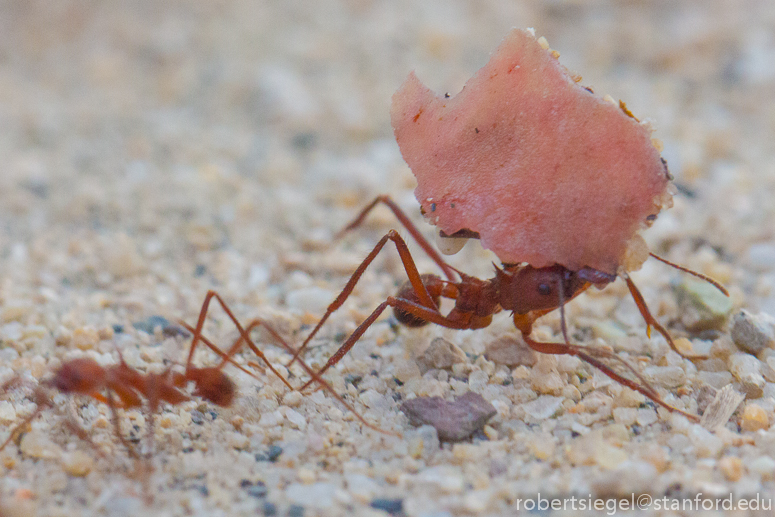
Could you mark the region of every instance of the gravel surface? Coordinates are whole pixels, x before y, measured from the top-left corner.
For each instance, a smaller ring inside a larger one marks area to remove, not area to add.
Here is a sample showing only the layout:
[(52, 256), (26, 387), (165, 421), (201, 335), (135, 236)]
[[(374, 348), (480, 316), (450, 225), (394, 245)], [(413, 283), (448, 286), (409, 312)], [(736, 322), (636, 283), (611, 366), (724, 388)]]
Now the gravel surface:
[[(573, 342), (610, 347), (640, 370), (668, 402), (695, 414), (711, 412), (701, 425), (668, 413), (574, 358), (537, 355), (518, 349), (518, 334), (507, 314), (480, 331), (400, 328), (387, 311), (325, 379), (368, 421), (401, 438), (368, 429), (327, 391), (294, 392), (259, 365), (253, 377), (227, 366), (240, 394), (228, 409), (195, 400), (161, 408), (152, 421), (146, 408), (119, 411), (124, 441), (150, 459), (136, 461), (115, 434), (108, 406), (89, 398), (52, 394), (52, 403), (0, 453), (0, 516), (261, 515), (295, 516), (332, 515), (412, 516), (507, 515), (549, 507), (567, 514), (596, 503), (609, 513), (640, 501), (649, 512), (758, 503), (761, 515), (775, 496), (775, 179), (775, 3), (764, 1), (706, 0), (627, 2), (596, 0), (512, 1), (234, 1), (212, 2), (0, 2), (0, 383), (20, 381), (0, 394), (0, 441), (35, 408), (35, 386), (66, 360), (86, 356), (108, 366), (122, 359), (142, 373), (185, 363), (190, 337), (178, 320), (194, 324), (207, 290), (218, 290), (242, 323), (261, 316), (294, 346), (301, 342), (378, 239), (397, 224), (388, 210), (378, 210), (361, 229), (334, 243), (331, 237), (377, 194), (390, 194), (431, 237), (412, 194), (415, 182), (394, 141), (389, 119), (390, 97), (412, 69), (434, 91), (456, 93), (513, 26), (534, 28), (595, 91), (623, 99), (635, 116), (652, 119), (677, 186), (675, 204), (643, 235), (653, 251), (723, 282), (731, 298), (652, 259), (633, 277), (654, 313), (683, 347), (710, 354), (709, 360), (684, 360), (655, 332), (651, 339), (623, 281), (581, 296), (565, 307)], [(407, 279), (394, 250), (387, 250), (366, 273), (354, 293), (314, 339), (304, 360), (320, 367), (348, 334)], [(422, 395), (453, 401), (470, 392), (478, 394), (498, 412), (469, 439), (441, 443), (433, 426), (414, 427), (400, 409), (402, 402)], [(497, 258), (472, 242), (450, 261), (463, 271), (487, 279)], [(255, 341), (295, 387), (309, 379), (263, 331)], [(204, 334), (226, 349), (239, 335), (220, 307), (213, 307)], [(561, 339), (558, 313), (539, 319), (533, 336), (542, 340)], [(193, 356), (197, 366), (216, 365), (219, 358), (203, 349)], [(434, 264), (412, 245), (420, 270), (434, 273)], [(244, 351), (235, 360), (246, 365), (256, 357)], [(80, 438), (73, 423), (88, 431)]]

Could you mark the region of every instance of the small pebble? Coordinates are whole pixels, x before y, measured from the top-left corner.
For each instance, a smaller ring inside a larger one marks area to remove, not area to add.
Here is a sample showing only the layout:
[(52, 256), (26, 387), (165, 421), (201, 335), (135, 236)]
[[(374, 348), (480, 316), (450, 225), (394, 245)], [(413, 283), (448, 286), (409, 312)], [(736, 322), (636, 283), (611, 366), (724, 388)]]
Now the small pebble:
[(373, 508), (384, 511), (391, 515), (400, 515), (403, 511), (403, 499), (375, 499), (370, 502), (370, 506)]
[(430, 467), (423, 470), (416, 475), (415, 479), (418, 483), (430, 485), (433, 488), (442, 492), (455, 494), (459, 494), (463, 492), (465, 488), (465, 480), (458, 467), (443, 465)]
[(522, 338), (515, 335), (506, 335), (498, 338), (488, 344), (485, 350), (485, 357), (489, 360), (497, 364), (505, 365), (513, 368), (520, 365), (533, 366), (537, 361), (537, 356), (536, 352), (529, 348)]
[(289, 423), (295, 428), (303, 431), (306, 427), (307, 423), (306, 418), (296, 411), (290, 408), (286, 407), (285, 410), (285, 416)]
[(751, 245), (748, 249), (746, 256), (746, 261), (749, 267), (761, 272), (772, 271), (775, 266), (775, 244), (765, 242)]
[(436, 429), (440, 440), (451, 441), (459, 441), (467, 438), (477, 431), (482, 429), (488, 420), (497, 414), (497, 410), (480, 395), (472, 392), (468, 392), (453, 401), (449, 402), (440, 397), (420, 397), (402, 402), (401, 409), (409, 418), (411, 423), (417, 426), (425, 424), (431, 425)]
[(688, 436), (691, 442), (694, 446), (698, 457), (708, 457), (713, 458), (717, 456), (723, 447), (723, 441), (712, 433), (699, 425), (696, 424), (691, 426)]
[(197, 425), (202, 425), (205, 421), (205, 419), (204, 414), (197, 410), (192, 410), (190, 414), (192, 422)]
[(556, 367), (557, 363), (557, 358), (546, 354), (541, 354), (531, 371), (529, 379), (533, 390), (541, 394), (548, 395), (560, 395), (566, 383), (558, 372)]
[(733, 375), (727, 371), (718, 372), (700, 371), (697, 374), (697, 378), (703, 383), (711, 386), (716, 389), (720, 389), (733, 382)]
[(305, 484), (313, 484), (316, 480), (316, 475), (314, 471), (310, 469), (304, 468), (300, 468), (296, 473), (298, 480)]
[(719, 460), (718, 465), (719, 469), (728, 481), (737, 482), (742, 477), (744, 470), (743, 464), (739, 457), (731, 456), (725, 456)]
[(743, 431), (754, 432), (763, 429), (767, 429), (769, 426), (769, 421), (767, 413), (762, 407), (756, 404), (750, 403), (744, 409), (740, 424)]
[(348, 492), (357, 500), (361, 502), (366, 503), (371, 500), (375, 494), (379, 491), (380, 487), (376, 481), (365, 475), (354, 473), (346, 473), (344, 476), (346, 483)]
[(431, 341), (430, 345), (415, 360), (422, 374), (428, 370), (433, 369), (447, 369), (452, 368), (453, 364), (466, 362), (466, 355), (458, 346), (440, 337), (437, 337)]
[(150, 335), (154, 334), (157, 327), (161, 329), (162, 332), (171, 325), (170, 321), (162, 316), (157, 315), (153, 315), (141, 321), (133, 323), (132, 326), (136, 329)]
[(396, 380), (402, 383), (406, 383), (413, 379), (421, 377), (422, 373), (417, 361), (409, 359), (405, 359), (403, 360), (397, 360), (393, 374)]
[(6, 401), (0, 401), (0, 422), (7, 424), (15, 421), (17, 415), (16, 411), (14, 407), (10, 402)]
[(683, 385), (686, 380), (686, 372), (680, 366), (649, 366), (644, 369), (643, 372), (644, 377), (651, 383), (668, 388), (675, 388)]
[(294, 483), (289, 485), (286, 489), (285, 494), (288, 499), (293, 503), (300, 506), (302, 505), (319, 510), (324, 510), (330, 508), (334, 503), (334, 496), (337, 489), (336, 485), (332, 483), (322, 482), (312, 484)]
[(551, 435), (545, 434), (538, 434), (531, 437), (528, 441), (528, 448), (535, 458), (541, 460), (547, 460), (553, 456), (555, 449), (555, 440)]
[(618, 407), (613, 409), (613, 417), (615, 422), (627, 426), (629, 426), (635, 423), (638, 416), (638, 409), (631, 407)]
[(256, 461), (268, 461), (273, 463), (277, 461), (281, 455), (283, 451), (282, 447), (275, 445), (270, 445), (265, 453), (259, 453), (255, 455)]
[(95, 347), (100, 340), (98, 331), (92, 327), (81, 327), (74, 330), (72, 334), (72, 345), (81, 350), (89, 350)]
[(267, 501), (265, 502), (264, 502), (262, 510), (265, 517), (275, 517), (277, 514), (277, 508), (275, 504)]
[(5, 301), (0, 309), (0, 323), (7, 323), (13, 321), (20, 321), (26, 318), (27, 314), (29, 314), (33, 307), (32, 303), (26, 300), (17, 300), (11, 299)]
[(543, 395), (532, 401), (522, 404), (522, 408), (527, 416), (536, 422), (545, 420), (553, 416), (562, 408), (563, 398), (546, 395)]
[(235, 432), (228, 432), (226, 439), (228, 446), (234, 449), (239, 450), (243, 450), (247, 449), (250, 444), (250, 438), (242, 434)]
[(40, 431), (32, 431), (24, 435), (20, 443), (20, 450), (25, 456), (42, 459), (55, 459), (60, 457), (62, 453), (61, 449), (58, 445), (51, 441), (47, 435)]
[(472, 391), (479, 392), (486, 386), (489, 380), (489, 375), (485, 372), (481, 370), (477, 370), (470, 373), (468, 381), (469, 386)]
[(246, 489), (246, 491), (250, 497), (261, 498), (266, 497), (268, 493), (268, 489), (263, 481), (258, 481), (255, 484), (247, 483), (241, 486)]
[(330, 290), (314, 286), (297, 288), (289, 292), (286, 297), (286, 303), (288, 307), (304, 313), (321, 314), (325, 312), (329, 304), (333, 302), (337, 294)]
[(622, 387), (621, 391), (614, 397), (613, 403), (613, 407), (617, 408), (621, 407), (626, 408), (637, 408), (644, 404), (646, 399), (644, 395), (636, 391), (626, 387)]
[(295, 504), (291, 504), (288, 510), (288, 517), (303, 517), (305, 512), (304, 511), (304, 506)]
[(408, 443), (408, 451), (411, 456), (416, 459), (423, 458), (428, 458), (439, 450), (440, 444), (438, 433), (435, 427), (431, 425), (422, 425), (413, 433), (407, 437)]
[(728, 367), (730, 372), (740, 383), (741, 387), (749, 399), (761, 398), (763, 389), (766, 382), (764, 378), (761, 374), (761, 362), (755, 357), (749, 354), (739, 352), (731, 355), (728, 361)]
[(769, 479), (773, 478), (775, 475), (775, 460), (771, 457), (767, 455), (762, 455), (757, 457), (747, 464), (748, 471), (760, 474), (762, 478)]
[(775, 347), (775, 319), (763, 312), (758, 315), (754, 315), (743, 309), (733, 317), (732, 321), (731, 334), (732, 339), (737, 346), (746, 352), (753, 354), (758, 354), (762, 349)]
[(300, 404), (304, 397), (302, 393), (296, 390), (292, 390), (294, 391), (289, 391), (283, 396), (282, 401), (283, 405), (290, 407), (295, 407)]
[(689, 329), (693, 331), (712, 330), (721, 330), (733, 308), (733, 304), (731, 298), (725, 295), (712, 285), (707, 282), (695, 279), (686, 279), (674, 287), (678, 301), (681, 306), (681, 322)]
[(740, 403), (744, 400), (745, 396), (737, 391), (730, 385), (727, 385), (717, 391), (713, 399), (707, 406), (701, 418), (701, 425), (706, 429), (713, 431), (722, 427), (726, 424)]
[(82, 477), (87, 475), (92, 470), (94, 463), (92, 458), (84, 452), (79, 450), (72, 451), (63, 453), (61, 457), (61, 461), (63, 468), (67, 474), (78, 477)]

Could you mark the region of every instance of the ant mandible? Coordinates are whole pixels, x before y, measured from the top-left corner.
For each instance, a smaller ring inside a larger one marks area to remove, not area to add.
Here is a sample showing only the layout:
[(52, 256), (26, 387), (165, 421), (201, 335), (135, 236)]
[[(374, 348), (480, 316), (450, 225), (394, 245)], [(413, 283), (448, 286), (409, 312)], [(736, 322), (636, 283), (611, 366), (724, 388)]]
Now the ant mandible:
[[(664, 401), (653, 387), (627, 362), (612, 352), (601, 348), (575, 345), (569, 341), (564, 312), (565, 304), (592, 286), (602, 288), (615, 280), (616, 276), (589, 268), (572, 271), (560, 265), (536, 268), (526, 264), (503, 264), (502, 268), (495, 266), (495, 277), (484, 280), (465, 274), (447, 263), (393, 200), (386, 196), (378, 196), (348, 225), (335, 238), (360, 226), (370, 211), (380, 204), (386, 205), (422, 248), (444, 273), (446, 280), (434, 274), (420, 274), (404, 240), (395, 230), (390, 230), (377, 244), (355, 271), (340, 294), (329, 306), (326, 312), (287, 365), (297, 361), (312, 339), (333, 312), (342, 306), (367, 268), (389, 240), (395, 245), (409, 279), (395, 296), (388, 297), (357, 328), (316, 374), (320, 376), (342, 359), (387, 307), (392, 307), (397, 320), (408, 327), (418, 327), (432, 323), (451, 329), (468, 330), (480, 329), (489, 326), (494, 315), (502, 310), (511, 311), (515, 325), (530, 348), (540, 353), (575, 356), (597, 368), (610, 378), (629, 388), (639, 392), (666, 409), (683, 415), (693, 421), (699, 421), (698, 417), (673, 406)], [(537, 319), (559, 308), (564, 342), (539, 342), (530, 337), (533, 324)], [(651, 314), (642, 295), (628, 275), (622, 275), (647, 326), (649, 337), (652, 326), (664, 337), (671, 348), (684, 357), (698, 358), (702, 356), (688, 356), (678, 350), (669, 333)], [(653, 257), (671, 266), (709, 282), (726, 295), (726, 289), (711, 278), (668, 261), (652, 253)], [(604, 360), (616, 361), (636, 378), (637, 382), (623, 376), (605, 364)], [(438, 310), (441, 297), (454, 300), (455, 306), (445, 315)], [(445, 237), (462, 238), (478, 238), (476, 233), (468, 231)], [(311, 384), (312, 380), (303, 386), (302, 390)]]

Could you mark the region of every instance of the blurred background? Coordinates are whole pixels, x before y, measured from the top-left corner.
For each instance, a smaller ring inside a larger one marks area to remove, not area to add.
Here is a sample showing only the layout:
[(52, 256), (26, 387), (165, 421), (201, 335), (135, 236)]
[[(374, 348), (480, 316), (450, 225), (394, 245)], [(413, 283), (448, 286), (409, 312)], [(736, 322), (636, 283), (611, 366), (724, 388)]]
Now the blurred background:
[[(245, 318), (263, 309), (318, 316), (341, 287), (345, 277), (394, 221), (382, 211), (338, 252), (327, 252), (330, 238), (372, 196), (388, 192), (422, 224), (413, 196), (414, 180), (395, 145), (389, 119), (390, 97), (412, 69), (434, 91), (456, 94), (512, 27), (531, 27), (562, 55), (560, 61), (596, 91), (624, 100), (637, 117), (651, 119), (679, 189), (673, 209), (661, 215), (646, 237), (653, 250), (718, 278), (731, 288), (736, 305), (775, 314), (775, 4), (769, 0), (441, 0), (125, 1), (0, 1), (0, 340), (0, 358), (30, 362), (33, 356), (65, 355), (54, 343), (86, 324), (100, 328), (127, 324), (153, 314), (192, 320), (207, 288), (219, 289)], [(356, 315), (363, 316), (403, 280), (399, 261), (389, 256), (358, 295), (368, 300)], [(453, 262), (471, 274), (489, 274), (494, 256), (469, 247)], [(656, 285), (670, 274), (656, 266)]]

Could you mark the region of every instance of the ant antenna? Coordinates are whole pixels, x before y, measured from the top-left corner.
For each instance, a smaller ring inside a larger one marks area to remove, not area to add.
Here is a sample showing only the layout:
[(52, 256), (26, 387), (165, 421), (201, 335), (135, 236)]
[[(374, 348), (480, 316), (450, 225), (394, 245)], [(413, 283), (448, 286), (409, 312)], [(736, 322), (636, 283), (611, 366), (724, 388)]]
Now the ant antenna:
[(651, 252), (650, 251), (650, 256), (674, 268), (708, 282), (728, 297), (729, 293), (725, 287), (715, 280), (710, 277), (674, 263)]

